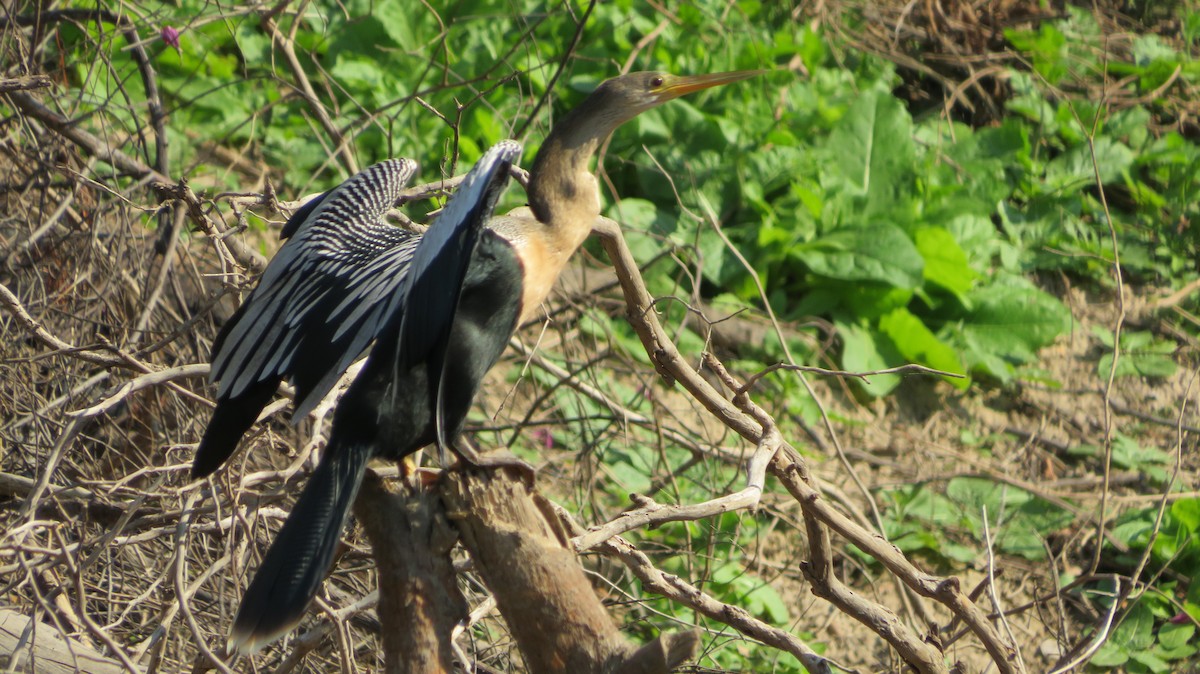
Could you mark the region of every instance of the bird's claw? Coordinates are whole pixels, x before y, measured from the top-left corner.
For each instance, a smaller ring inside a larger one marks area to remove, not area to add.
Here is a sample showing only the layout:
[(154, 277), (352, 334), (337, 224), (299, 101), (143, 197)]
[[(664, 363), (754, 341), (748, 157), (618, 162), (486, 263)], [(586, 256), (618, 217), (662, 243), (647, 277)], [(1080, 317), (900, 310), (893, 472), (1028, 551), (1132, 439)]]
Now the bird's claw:
[(473, 451), (464, 453), (460, 451), (460, 466), (470, 465), (475, 467), (492, 469), (501, 468), (509, 468), (518, 472), (528, 488), (532, 488), (535, 480), (536, 469), (530, 464), (518, 457), (505, 447), (484, 452)]

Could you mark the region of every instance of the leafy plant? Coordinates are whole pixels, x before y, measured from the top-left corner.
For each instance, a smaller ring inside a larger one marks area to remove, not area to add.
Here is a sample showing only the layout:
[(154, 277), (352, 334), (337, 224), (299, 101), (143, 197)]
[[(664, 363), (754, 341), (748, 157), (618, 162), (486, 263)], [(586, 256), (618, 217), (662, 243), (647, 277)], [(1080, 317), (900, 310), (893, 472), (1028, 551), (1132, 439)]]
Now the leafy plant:
[[(1134, 437), (1118, 432), (1113, 436), (1111, 457), (1114, 465), (1125, 470), (1140, 471), (1155, 483), (1164, 483), (1168, 478), (1167, 467), (1172, 460), (1171, 455), (1155, 447), (1143, 447)], [(1079, 456), (1102, 457), (1102, 448), (1085, 442), (1068, 449), (1070, 455)]]
[[(1024, 490), (981, 478), (955, 478), (946, 483), (945, 493), (939, 493), (926, 486), (914, 485), (885, 492), (894, 506), (885, 515), (885, 530), (890, 540), (903, 551), (921, 551), (961, 563), (977, 562), (980, 558), (983, 541), (985, 512), (993, 545), (996, 551), (1035, 560), (1045, 559), (1045, 537), (1060, 531), (1074, 519), (1074, 514)], [(945, 535), (952, 532), (961, 534), (955, 538)]]
[[(1144, 331), (1122, 332), (1120, 355), (1115, 375), (1119, 377), (1135, 376), (1156, 377), (1169, 377), (1177, 371), (1177, 365), (1172, 357), (1178, 346), (1170, 340), (1156, 339), (1152, 333)], [(1113, 365), (1113, 332), (1095, 325), (1092, 332), (1108, 351), (1100, 357), (1097, 367), (1097, 373), (1102, 380), (1107, 380)]]
[[(1156, 592), (1146, 592), (1139, 597), (1124, 614), (1121, 621), (1113, 630), (1110, 636), (1092, 657), (1089, 664), (1100, 669), (1116, 669), (1137, 674), (1163, 674), (1178, 670), (1179, 665), (1194, 661), (1195, 654), (1199, 651), (1195, 625), (1189, 622), (1173, 622), (1168, 619), (1175, 612), (1171, 602), (1163, 595)], [(1166, 584), (1168, 591), (1173, 584)]]

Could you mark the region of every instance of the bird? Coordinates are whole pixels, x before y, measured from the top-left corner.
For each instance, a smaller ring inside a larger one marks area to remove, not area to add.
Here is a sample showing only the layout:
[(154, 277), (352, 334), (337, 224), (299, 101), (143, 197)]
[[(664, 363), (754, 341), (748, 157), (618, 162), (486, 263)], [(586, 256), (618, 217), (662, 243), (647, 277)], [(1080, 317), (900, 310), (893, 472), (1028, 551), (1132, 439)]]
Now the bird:
[(229, 649), (251, 654), (289, 632), (302, 618), (326, 574), (370, 459), (398, 460), (429, 445), (452, 451), (470, 463), (481, 463), (479, 454), (461, 437), (467, 415), (484, 376), (498, 360), (517, 327), (537, 314), (569, 260), (590, 234), (601, 209), (600, 190), (590, 164), (599, 147), (621, 125), (645, 111), (691, 92), (747, 79), (764, 71), (749, 70), (687, 76), (654, 71), (628, 73), (605, 81), (552, 127), (533, 161), (526, 190), (528, 205), (494, 217), (492, 211), (523, 148), (515, 141), (502, 141), (481, 157), (424, 235), (390, 226), (381, 220), (417, 169), (409, 159), (379, 162), (303, 206), (285, 224), (280, 236), (286, 240), (246, 300), (214, 340), (210, 378), (218, 383), (216, 408), (195, 454), (192, 477), (206, 477), (226, 461), (284, 379), (295, 387), (293, 420), (302, 418), (320, 402), (353, 362), (368, 352), (364, 366), (337, 404), (326, 449), (245, 592), (229, 638)]

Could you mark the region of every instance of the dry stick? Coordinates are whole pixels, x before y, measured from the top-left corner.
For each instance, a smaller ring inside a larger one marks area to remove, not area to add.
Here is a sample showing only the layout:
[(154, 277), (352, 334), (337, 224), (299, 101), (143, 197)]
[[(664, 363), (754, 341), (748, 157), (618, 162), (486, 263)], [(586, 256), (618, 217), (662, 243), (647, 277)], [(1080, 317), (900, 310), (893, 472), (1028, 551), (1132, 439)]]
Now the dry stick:
[(1124, 594), (1121, 588), (1121, 584), (1118, 578), (1114, 577), (1113, 582), (1114, 586), (1111, 595), (1111, 604), (1091, 643), (1068, 661), (1057, 663), (1055, 668), (1050, 670), (1049, 674), (1064, 674), (1087, 662), (1091, 657), (1107, 640), (1113, 625), (1116, 614), (1123, 603), (1122, 598)]
[[(60, 220), (64, 214), (69, 213), (76, 217), (76, 222), (80, 220), (77, 213), (71, 208), (76, 196), (76, 191), (72, 190), (67, 192), (54, 212), (35, 230), (5, 255), (5, 261), (9, 262), (29, 253), (40, 241), (44, 236), (57, 227)], [(97, 161), (96, 157), (90, 155), (85, 162), (84, 171), (91, 173)]]
[(641, 527), (658, 525), (666, 522), (693, 521), (716, 516), (734, 510), (747, 509), (753, 512), (758, 506), (764, 489), (767, 466), (782, 446), (782, 439), (777, 430), (772, 428), (764, 434), (747, 466), (747, 485), (743, 490), (699, 504), (687, 505), (661, 505), (647, 497), (635, 496), (640, 503), (638, 508), (623, 513), (615, 519), (602, 526), (594, 527), (585, 534), (573, 538), (571, 543), (576, 552), (582, 552), (618, 535)]
[(152, 185), (162, 196), (180, 200), (186, 205), (190, 217), (212, 241), (223, 264), (231, 259), (253, 272), (262, 271), (266, 265), (265, 257), (247, 246), (239, 239), (231, 235), (239, 230), (226, 228), (209, 215), (199, 198), (190, 187), (186, 179), (182, 178), (177, 183), (165, 182)]
[[(1104, 63), (1104, 86), (1090, 130), (1085, 133), (1093, 170), (1093, 176), (1108, 229), (1113, 255), (1111, 269), (1115, 280), (1117, 315), (1113, 329), (1113, 353), (1109, 372), (1105, 382), (1103, 398), (1103, 438), (1104, 460), (1103, 472), (1104, 480), (1097, 524), (1097, 538), (1102, 540), (1107, 518), (1110, 493), (1114, 428), (1112, 398), (1119, 361), (1122, 355), (1120, 341), (1126, 316), (1126, 311), (1118, 234), (1113, 222), (1099, 168), (1099, 160), (1096, 153), (1095, 140), (1103, 114), (1108, 108), (1108, 93), (1107, 48)], [(1103, 546), (1097, 544), (1088, 573), (1094, 573), (1100, 562)], [(1086, 128), (1074, 105), (1068, 97), (1064, 97), (1068, 104), (1069, 111), (1080, 128)], [(1052, 86), (1043, 78), (1047, 86)]]
[[(1055, 673), (1067, 671), (1088, 660), (1106, 641), (1112, 628), (1121, 622), (1115, 619), (1118, 608), (1125, 605), (1129, 607), (1125, 615), (1121, 615), (1121, 621), (1136, 602), (1132, 601), (1126, 603), (1125, 599), (1138, 597), (1145, 590), (1137, 591), (1138, 579), (1149, 562), (1152, 554), (1155, 540), (1160, 531), (1169, 495), (1182, 468), (1183, 436), (1182, 422), (1186, 415), (1186, 405), (1196, 381), (1197, 373), (1193, 371), (1193, 376), (1189, 379), (1178, 419), (1175, 449), (1176, 459), (1170, 478), (1164, 486), (1149, 539), (1145, 549), (1134, 571), (1130, 576), (1129, 589), (1124, 589), (1118, 581), (1114, 580), (1113, 600), (1111, 609), (1105, 616), (1105, 620), (1090, 643), (1081, 649), (1078, 655), (1054, 670)], [(1073, 650), (1079, 649), (1080, 644)]]
[[(770, 625), (750, 615), (742, 608), (736, 605), (723, 603), (676, 576), (659, 570), (646, 555), (622, 537), (616, 536), (598, 545), (601, 551), (618, 557), (642, 583), (646, 589), (681, 604), (717, 621), (730, 625), (746, 636), (793, 655), (813, 674), (823, 674), (831, 672), (827, 659), (817, 654), (805, 642), (788, 632)], [(569, 512), (558, 505), (550, 505), (569, 532), (578, 540), (585, 532)]]
[(51, 86), (52, 82), (48, 76), (44, 75), (32, 75), (26, 76), (0, 79), (0, 94), (8, 93), (14, 91), (19, 91), (43, 88)]
[(180, 205), (175, 209), (169, 225), (164, 227), (166, 242), (154, 283), (139, 315), (134, 324), (133, 339), (140, 343), (147, 335), (146, 330), (152, 318), (170, 273), (178, 244), (179, 238), (178, 234), (182, 229), (188, 212)]
[(342, 132), (334, 125), (327, 111), (320, 101), (294, 49), (294, 36), (302, 17), (298, 14), (293, 19), (292, 29), (287, 37), (282, 33), (271, 16), (265, 16), (262, 20), (262, 25), (280, 45), (301, 93), (324, 130), (337, 145), (335, 150), (340, 154), (344, 167), (350, 175), (358, 172), (357, 162), (344, 139)]
[[(789, 368), (796, 372), (799, 380), (810, 397), (816, 402), (823, 425), (836, 455), (846, 472), (870, 508), (876, 531), (882, 533), (885, 529), (882, 517), (875, 499), (851, 464), (838, 434), (828, 413), (808, 378), (803, 374), (805, 370), (796, 364), (759, 274), (723, 231), (717, 215), (705, 200), (703, 206), (708, 223), (722, 240), (728, 250), (736, 257), (752, 279), (787, 360)], [(932, 618), (919, 602), (914, 610), (912, 599), (900, 580), (895, 579), (910, 622), (931, 622)], [(754, 379), (730, 390), (738, 394), (747, 392), (754, 381), (767, 373), (759, 372)], [(963, 375), (936, 371), (917, 365), (892, 369), (913, 368), (962, 379)], [(705, 362), (716, 362), (715, 356), (705, 354)], [(918, 609), (921, 615), (917, 616)]]
[[(87, 593), (83, 583), (83, 579), (81, 571), (74, 562), (74, 558), (68, 554), (65, 559), (68, 569), (74, 576), (77, 601), (79, 605), (76, 613), (82, 620), (91, 636), (104, 645), (110, 654), (119, 660), (127, 671), (137, 674), (139, 670), (122, 647), (98, 624), (91, 617), (87, 609)], [(65, 543), (61, 537), (61, 532), (56, 530), (54, 534), (61, 544)]]
[[(988, 580), (987, 587), (994, 609), (999, 621), (1006, 631), (1010, 643), (1016, 643), (1016, 639), (1000, 599), (996, 580), (997, 574), (995, 566), (994, 546), (989, 524), (988, 511), (985, 503), (982, 507), (982, 518), (984, 539), (987, 555), (987, 576)], [(1015, 652), (1017, 666), (1021, 672), (1027, 671), (1023, 658), (1019, 650)]]
[(103, 401), (82, 410), (67, 412), (67, 416), (78, 418), (89, 418), (105, 413), (135, 392), (178, 379), (193, 377), (203, 377), (209, 373), (210, 367), (208, 363), (179, 366), (147, 373), (129, 380), (120, 385), (117, 390)]
[(19, 299), (4, 285), (0, 283), (0, 305), (4, 306), (19, 324), (45, 345), (54, 350), (90, 363), (103, 366), (124, 366), (128, 364), (120, 356), (75, 346), (60, 339), (47, 330), (25, 310)]
[(106, 143), (79, 126), (75, 120), (71, 120), (48, 108), (25, 92), (10, 92), (7, 96), (16, 107), (82, 148), (90, 154), (120, 170), (140, 178), (147, 177), (167, 183), (172, 182), (167, 176), (120, 151), (109, 147)]
[[(1013, 646), (1006, 645), (988, 621), (987, 616), (962, 593), (956, 578), (942, 579), (919, 570), (908, 561), (898, 549), (834, 510), (810, 484), (811, 477), (806, 465), (791, 458), (799, 456), (785, 443), (784, 451), (776, 455), (771, 471), (803, 506), (816, 565), (822, 563), (818, 554), (828, 538), (821, 523), (874, 556), (918, 593), (941, 602), (962, 618), (980, 640), (1003, 673), (1015, 672), (1011, 661)], [(726, 399), (692, 369), (665, 334), (652, 310), (652, 302), (617, 223), (604, 217), (597, 219), (594, 228), (614, 264), (629, 306), (627, 316), (655, 364), (657, 371), (670, 381), (678, 381), (704, 406), (731, 429), (753, 442), (759, 442), (764, 425), (756, 418), (770, 420), (746, 395), (735, 396), (741, 407)], [(945, 667), (918, 635), (899, 623), (886, 623), (889, 612), (854, 595), (854, 601), (845, 603), (842, 608), (885, 638), (913, 665), (928, 664), (931, 668), (923, 671), (944, 671)], [(882, 619), (888, 629), (879, 626)]]
[(206, 643), (205, 636), (189, 606), (186, 585), (186, 563), (189, 526), (195, 504), (201, 496), (197, 491), (188, 494), (183, 506), (183, 511), (174, 530), (173, 582), (178, 606), (192, 634), (193, 642), (201, 655), (224, 674), (232, 674), (232, 670)]
[[(733, 430), (756, 444), (771, 424), (767, 415), (748, 402), (748, 396), (739, 394), (743, 408), (755, 411), (754, 416), (728, 400), (693, 370), (666, 336), (652, 308), (653, 304), (617, 223), (604, 217), (598, 219), (594, 227), (615, 267), (629, 306), (627, 316), (655, 364), (657, 370), (671, 381), (678, 381), (704, 406)], [(823, 586), (829, 591), (823, 598), (839, 598), (839, 607), (880, 634), (910, 663), (923, 672), (945, 672), (939, 652), (923, 642), (917, 634), (905, 626), (890, 611), (849, 593), (840, 583), (830, 582)], [(814, 560), (825, 556), (829, 561), (816, 566), (823, 569), (833, 566), (828, 547), (828, 536), (813, 518), (806, 516)], [(807, 468), (778, 453), (774, 461), (783, 466), (795, 466), (805, 479), (810, 479)], [(837, 518), (850, 527), (857, 526), (841, 515), (834, 513)], [(777, 475), (789, 472), (773, 465), (771, 471)], [(876, 536), (863, 530), (864, 539), (877, 540)], [(831, 571), (813, 577), (831, 580)], [(785, 445), (788, 455), (796, 453)]]
[[(604, 392), (572, 375), (569, 371), (537, 354), (515, 339), (510, 344), (531, 362), (562, 380), (566, 385), (606, 407), (615, 416), (628, 423), (657, 429), (664, 438), (693, 453), (695, 457), (714, 457), (722, 461), (733, 463), (741, 463), (745, 458), (743, 453), (721, 447), (701, 446), (694, 438), (673, 429), (657, 426), (653, 419), (628, 408), (613, 400)], [(843, 505), (852, 517), (865, 527), (869, 527), (870, 523), (851, 503), (848, 497), (839, 488), (817, 479), (818, 487), (824, 492), (829, 492), (837, 502)]]
[(12, 92), (7, 95), (10, 101), (22, 112), (44, 124), (78, 146), (90, 155), (138, 178), (159, 182), (169, 191), (173, 189), (178, 190), (194, 221), (212, 238), (223, 241), (223, 245), (229, 247), (223, 258), (230, 253), (242, 266), (258, 272), (265, 267), (265, 258), (236, 238), (226, 237), (229, 232), (223, 232), (204, 215), (199, 200), (183, 182), (178, 185), (171, 178), (118, 150), (110, 148), (108, 144), (80, 127), (77, 121), (69, 119), (43, 105), (31, 96), (22, 92)]
[[(61, 21), (86, 21), (111, 23), (119, 29), (128, 43), (141, 76), (152, 125), (155, 131), (156, 163), (161, 174), (167, 174), (169, 161), (167, 153), (168, 141), (165, 131), (165, 119), (153, 66), (136, 29), (124, 16), (100, 9), (67, 9), (63, 10), (39, 10), (36, 15), (8, 16), (0, 19), (0, 27), (11, 23), (23, 26), (32, 26)], [(36, 81), (44, 79), (47, 87), (51, 81), (43, 75), (17, 79)], [(22, 89), (39, 88), (44, 85), (37, 86), (20, 86), (15, 88)], [(142, 136), (140, 127), (137, 135)], [(5, 89), (0, 86), (0, 93)]]

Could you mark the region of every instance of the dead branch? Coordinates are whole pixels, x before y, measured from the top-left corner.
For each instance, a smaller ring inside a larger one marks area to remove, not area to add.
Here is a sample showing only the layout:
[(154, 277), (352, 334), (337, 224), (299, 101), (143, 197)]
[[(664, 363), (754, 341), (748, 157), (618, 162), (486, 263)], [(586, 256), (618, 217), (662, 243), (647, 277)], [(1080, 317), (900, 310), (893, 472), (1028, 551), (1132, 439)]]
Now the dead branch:
[(386, 483), (369, 471), (354, 506), (355, 515), (363, 525), (372, 544), (379, 585), (378, 611), (382, 624), (381, 634), (386, 672), (424, 674), (449, 673), (454, 671), (452, 633), (456, 625), (467, 617), (467, 604), (456, 584), (456, 574), (449, 555), (457, 536), (450, 527), (436, 494), (420, 487), (407, 489)]
[[(919, 672), (945, 672), (941, 654), (898, 620), (892, 611), (851, 592), (832, 575), (832, 559), (826, 526), (875, 557), (916, 592), (941, 602), (962, 618), (984, 645), (1002, 673), (1014, 672), (1014, 647), (1004, 643), (983, 612), (960, 591), (957, 578), (940, 579), (918, 570), (892, 545), (829, 507), (812, 483), (809, 471), (794, 450), (786, 446), (771, 463), (771, 472), (802, 505), (809, 534), (810, 560), (804, 573), (814, 584), (814, 593), (830, 601), (888, 641)], [(768, 414), (752, 402), (746, 393), (738, 393), (731, 402), (689, 366), (664, 332), (652, 308), (652, 302), (617, 223), (601, 216), (594, 228), (616, 268), (629, 308), (626, 314), (659, 372), (671, 382), (679, 382), (723, 423), (750, 441), (760, 442), (765, 432), (774, 425)], [(729, 380), (725, 384), (737, 392), (745, 387)], [(709, 364), (720, 363), (713, 357)]]
[(534, 674), (632, 672), (665, 674), (693, 654), (698, 643), (698, 635), (663, 635), (659, 640), (641, 648), (630, 645), (620, 633), (570, 549), (566, 536), (545, 500), (537, 499), (520, 479), (503, 470), (489, 473), (471, 469), (449, 475), (443, 493), (451, 520), (456, 524), (477, 568), (494, 595), (530, 669)]

